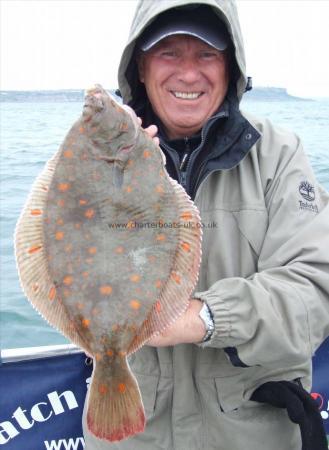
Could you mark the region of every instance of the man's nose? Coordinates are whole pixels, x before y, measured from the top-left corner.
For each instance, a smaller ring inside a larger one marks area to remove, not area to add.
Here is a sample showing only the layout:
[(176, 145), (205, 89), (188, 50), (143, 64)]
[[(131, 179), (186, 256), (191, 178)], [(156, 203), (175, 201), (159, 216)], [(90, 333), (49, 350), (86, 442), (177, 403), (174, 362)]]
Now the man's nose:
[(178, 66), (179, 71), (178, 76), (179, 80), (189, 84), (192, 84), (199, 80), (201, 75), (199, 66), (195, 60), (191, 58), (184, 58), (180, 61), (179, 68)]

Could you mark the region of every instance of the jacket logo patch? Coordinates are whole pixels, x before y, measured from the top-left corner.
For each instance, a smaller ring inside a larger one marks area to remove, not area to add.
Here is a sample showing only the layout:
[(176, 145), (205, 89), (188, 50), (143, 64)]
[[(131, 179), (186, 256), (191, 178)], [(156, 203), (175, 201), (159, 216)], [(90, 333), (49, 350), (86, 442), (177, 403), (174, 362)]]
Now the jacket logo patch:
[(300, 195), (307, 201), (299, 201), (300, 209), (303, 210), (307, 210), (312, 211), (316, 213), (318, 213), (318, 206), (308, 202), (313, 202), (315, 199), (315, 191), (313, 186), (307, 181), (302, 181), (299, 186), (299, 191)]
[(299, 191), (301, 195), (305, 200), (310, 201), (314, 201), (315, 199), (315, 195), (314, 188), (310, 183), (306, 181), (302, 181), (299, 186)]

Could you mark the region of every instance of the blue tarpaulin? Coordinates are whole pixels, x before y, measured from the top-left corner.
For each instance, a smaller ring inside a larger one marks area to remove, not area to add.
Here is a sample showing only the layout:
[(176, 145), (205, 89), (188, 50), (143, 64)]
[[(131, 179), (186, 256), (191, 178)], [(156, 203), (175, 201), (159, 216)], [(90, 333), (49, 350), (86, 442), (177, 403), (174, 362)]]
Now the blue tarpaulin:
[[(85, 396), (90, 379), (92, 368), (83, 352), (14, 362), (6, 362), (0, 365), (0, 449), (7, 450), (83, 450), (84, 444), (82, 433), (81, 420)], [(313, 363), (314, 369), (312, 394), (318, 403), (328, 436), (329, 432), (329, 338), (317, 351)]]

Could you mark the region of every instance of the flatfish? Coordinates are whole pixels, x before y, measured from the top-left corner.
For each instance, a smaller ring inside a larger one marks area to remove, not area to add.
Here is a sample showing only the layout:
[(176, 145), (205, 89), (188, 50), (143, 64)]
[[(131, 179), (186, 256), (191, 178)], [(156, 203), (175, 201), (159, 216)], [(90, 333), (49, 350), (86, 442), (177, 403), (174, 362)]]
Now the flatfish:
[(119, 104), (99, 85), (87, 90), (82, 115), (70, 130), (60, 148), (35, 181), (29, 197), (16, 226), (15, 239), (16, 260), (21, 284), (26, 295), (33, 305), (47, 321), (93, 358), (94, 368), (90, 387), (87, 414), (87, 426), (96, 437), (111, 441), (117, 441), (143, 431), (145, 426), (144, 410), (137, 382), (128, 365), (127, 357), (136, 351), (152, 337), (162, 332), (185, 311), (197, 280), (201, 255), (201, 230), (198, 210), (178, 183), (170, 178), (165, 169), (164, 157), (159, 147), (140, 126), (136, 116), (132, 110)]

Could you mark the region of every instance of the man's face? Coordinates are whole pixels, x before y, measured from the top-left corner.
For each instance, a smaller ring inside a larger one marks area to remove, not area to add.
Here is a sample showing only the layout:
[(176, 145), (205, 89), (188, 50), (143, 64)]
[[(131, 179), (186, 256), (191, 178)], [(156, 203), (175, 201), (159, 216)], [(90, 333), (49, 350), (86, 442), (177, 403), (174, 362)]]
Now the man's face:
[(165, 38), (147, 52), (142, 55), (139, 60), (139, 67), (140, 81), (144, 83), (148, 97), (152, 105), (153, 109), (164, 125), (169, 139), (194, 135), (220, 106), (224, 99), (228, 88), (228, 71), (226, 54), (215, 49), (197, 38), (186, 35), (177, 35)]

